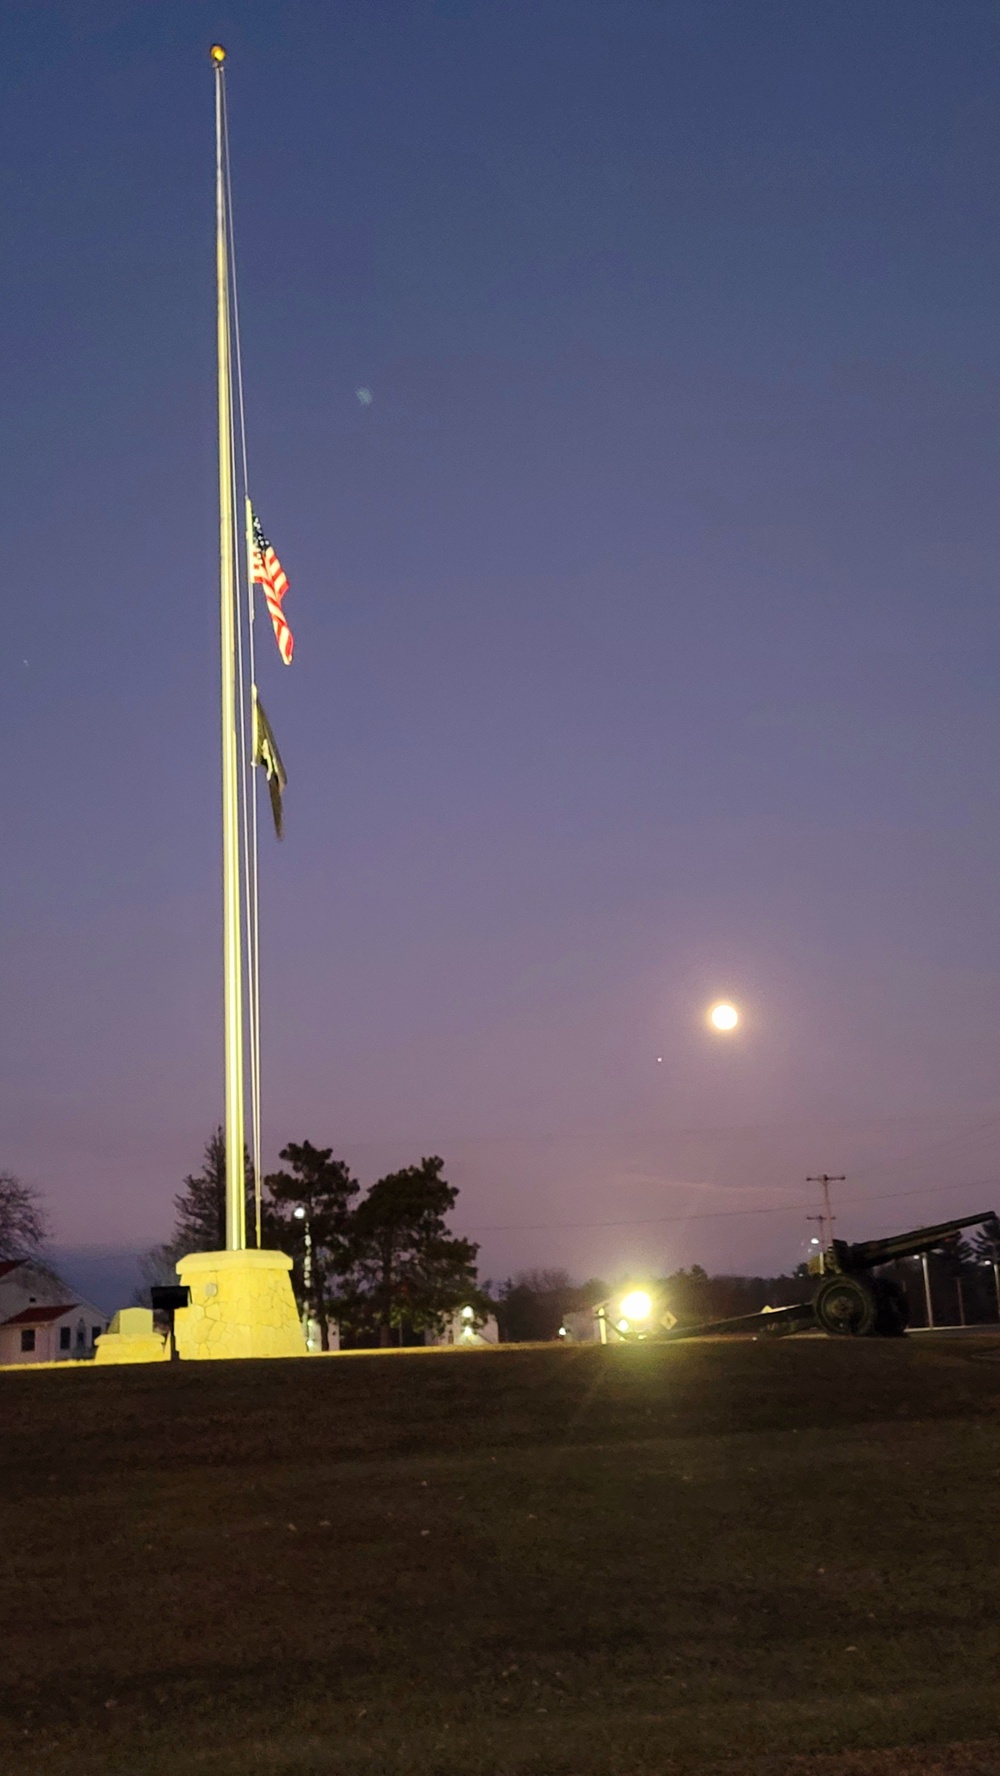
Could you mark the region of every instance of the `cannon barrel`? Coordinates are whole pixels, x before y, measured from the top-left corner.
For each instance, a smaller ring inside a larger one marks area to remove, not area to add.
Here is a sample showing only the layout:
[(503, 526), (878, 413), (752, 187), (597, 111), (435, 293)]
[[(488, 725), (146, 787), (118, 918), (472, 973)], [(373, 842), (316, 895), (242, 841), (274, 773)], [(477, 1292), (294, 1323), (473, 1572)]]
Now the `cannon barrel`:
[(836, 1239), (830, 1250), (831, 1268), (853, 1274), (867, 1271), (898, 1258), (919, 1255), (957, 1238), (964, 1228), (979, 1225), (987, 1225), (1000, 1236), (1000, 1219), (994, 1211), (987, 1211), (889, 1237), (850, 1244)]
[(701, 1337), (740, 1333), (778, 1335), (807, 1329), (816, 1326), (812, 1303), (806, 1302), (774, 1309), (766, 1308), (757, 1312), (690, 1326), (676, 1325), (663, 1334), (663, 1342), (674, 1342)]

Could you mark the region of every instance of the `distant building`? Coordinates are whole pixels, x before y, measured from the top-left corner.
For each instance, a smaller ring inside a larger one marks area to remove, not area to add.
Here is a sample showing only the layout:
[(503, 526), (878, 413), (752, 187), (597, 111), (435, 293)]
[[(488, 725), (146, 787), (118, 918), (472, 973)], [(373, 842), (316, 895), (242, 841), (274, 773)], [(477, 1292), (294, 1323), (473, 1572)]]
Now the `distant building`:
[(599, 1317), (595, 1307), (588, 1307), (584, 1309), (571, 1311), (565, 1314), (559, 1330), (559, 1337), (568, 1342), (607, 1342), (606, 1323), (603, 1316)]
[(45, 1264), (28, 1261), (0, 1261), (0, 1365), (92, 1358), (96, 1339), (106, 1330), (109, 1321), (101, 1309), (75, 1295)]
[(424, 1336), (424, 1344), (436, 1346), (456, 1345), (461, 1346), (480, 1345), (496, 1345), (500, 1341), (497, 1320), (493, 1315), (489, 1315), (477, 1326), (471, 1309), (461, 1309), (451, 1316), (440, 1332), (428, 1330)]
[(582, 1310), (566, 1312), (559, 1330), (559, 1338), (567, 1343), (598, 1342), (603, 1344), (657, 1339), (677, 1325), (676, 1316), (665, 1305), (662, 1289), (653, 1283), (638, 1289), (627, 1286), (624, 1296), (608, 1298)]

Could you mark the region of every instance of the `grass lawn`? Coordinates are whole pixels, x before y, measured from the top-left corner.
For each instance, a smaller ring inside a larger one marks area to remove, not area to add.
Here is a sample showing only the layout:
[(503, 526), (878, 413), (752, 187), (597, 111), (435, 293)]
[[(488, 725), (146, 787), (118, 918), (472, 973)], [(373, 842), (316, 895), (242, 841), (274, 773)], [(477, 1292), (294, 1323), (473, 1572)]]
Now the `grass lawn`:
[(0, 1374), (0, 1769), (4, 1776), (165, 1776), (169, 1773), (378, 1776), (665, 1776), (688, 1772), (812, 1776), (996, 1776), (1000, 1769), (1000, 1339), (982, 1336), (856, 1342), (809, 1339), (598, 1349), (529, 1348)]

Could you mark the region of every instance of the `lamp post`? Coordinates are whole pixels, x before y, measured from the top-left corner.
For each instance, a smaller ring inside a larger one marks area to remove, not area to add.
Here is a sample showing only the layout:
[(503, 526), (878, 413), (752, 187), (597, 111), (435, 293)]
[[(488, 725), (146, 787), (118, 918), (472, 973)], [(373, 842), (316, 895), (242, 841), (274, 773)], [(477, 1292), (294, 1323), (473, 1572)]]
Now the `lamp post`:
[(929, 1328), (934, 1328), (934, 1323), (928, 1261), (928, 1255), (925, 1251), (921, 1256), (927, 1316), (927, 1324)]
[(994, 1279), (998, 1320), (1000, 1320), (1000, 1260), (994, 1258), (993, 1260), (985, 1259), (981, 1261), (983, 1268), (992, 1269)]
[(312, 1281), (312, 1242), (310, 1221), (306, 1208), (299, 1204), (293, 1211), (293, 1217), (303, 1222), (304, 1226), (303, 1295), (303, 1304), (302, 1325), (307, 1351), (312, 1349), (312, 1343), (310, 1313)]

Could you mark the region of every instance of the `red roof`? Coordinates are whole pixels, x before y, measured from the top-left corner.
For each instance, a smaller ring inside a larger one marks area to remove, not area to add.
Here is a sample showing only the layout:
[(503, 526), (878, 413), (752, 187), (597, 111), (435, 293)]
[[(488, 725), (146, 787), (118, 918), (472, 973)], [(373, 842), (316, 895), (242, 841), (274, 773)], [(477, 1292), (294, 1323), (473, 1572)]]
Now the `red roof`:
[(29, 1306), (1, 1323), (5, 1325), (27, 1325), (48, 1323), (75, 1309), (79, 1304), (72, 1302), (57, 1305)]
[(23, 1261), (19, 1260), (13, 1261), (0, 1261), (0, 1279), (11, 1271), (19, 1267)]

